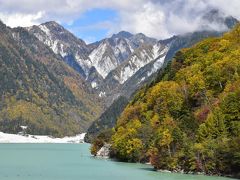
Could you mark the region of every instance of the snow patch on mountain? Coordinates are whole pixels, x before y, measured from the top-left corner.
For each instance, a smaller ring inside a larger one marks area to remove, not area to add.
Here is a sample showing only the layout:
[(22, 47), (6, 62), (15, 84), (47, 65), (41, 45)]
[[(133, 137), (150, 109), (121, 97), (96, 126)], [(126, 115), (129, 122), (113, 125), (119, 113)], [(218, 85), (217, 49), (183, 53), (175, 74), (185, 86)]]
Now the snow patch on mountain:
[(158, 71), (162, 66), (164, 62), (164, 60), (166, 56), (164, 56), (158, 59), (154, 62), (153, 67), (150, 72), (149, 71), (147, 75), (150, 76), (154, 73)]
[[(151, 61), (147, 58), (146, 59), (147, 53), (144, 51), (140, 53), (140, 57), (139, 57), (136, 55), (133, 56), (129, 62), (122, 70), (120, 76), (120, 84), (122, 84), (133, 75), (142, 67), (147, 64), (147, 63)], [(146, 62), (142, 61), (142, 59), (148, 60)]]
[(106, 95), (106, 93), (101, 91), (99, 94), (99, 97), (105, 97)]
[(82, 57), (78, 54), (75, 54), (75, 59), (77, 63), (81, 66), (86, 75), (90, 74), (89, 73), (89, 69), (92, 67), (92, 63), (90, 58), (86, 59), (80, 58)]
[(44, 24), (40, 25), (39, 24), (39, 28), (49, 37), (51, 36), (50, 30), (45, 26), (47, 25), (42, 25)]
[(154, 49), (155, 53), (155, 55), (153, 56), (157, 57), (155, 63), (154, 61), (153, 67), (149, 73), (148, 71), (148, 76), (150, 76), (154, 73), (158, 71), (162, 66), (164, 63), (165, 58), (167, 53), (169, 49), (169, 47), (166, 47), (161, 53), (160, 57), (157, 52), (158, 52), (156, 48)]
[(126, 39), (126, 41), (131, 52), (132, 54), (134, 51), (134, 50), (129, 39)]
[(137, 84), (139, 84), (143, 82), (146, 78), (147, 77), (142, 77)]
[(126, 39), (119, 38), (115, 38), (114, 41), (114, 45), (112, 45), (114, 53), (115, 56), (118, 62), (118, 64), (119, 64), (128, 58), (131, 53), (134, 52), (131, 50), (133, 50), (130, 45), (126, 40)]
[(64, 50), (64, 45), (62, 44), (60, 44), (60, 52), (59, 52), (62, 57), (68, 56), (67, 55), (67, 54)]
[(97, 48), (93, 50), (89, 56), (92, 62), (92, 66), (94, 66), (99, 74), (104, 78), (107, 76), (110, 71), (116, 68), (118, 64), (115, 58), (109, 51), (109, 47), (108, 43), (102, 42)]
[(91, 87), (93, 88), (97, 88), (98, 84), (97, 83), (93, 81), (92, 83), (91, 81)]
[(140, 53), (137, 53), (132, 56), (127, 64), (121, 69), (120, 76), (115, 79), (118, 80), (120, 84), (123, 84), (125, 82), (138, 71), (138, 70), (146, 65), (151, 62), (161, 57), (159, 61), (156, 61), (156, 65), (154, 62), (154, 69), (153, 71), (157, 71), (155, 69), (160, 68), (162, 63), (163, 63), (165, 55), (163, 58), (162, 56), (167, 52), (168, 48), (166, 46), (165, 48), (160, 44), (156, 44), (151, 48), (150, 52), (147, 48), (143, 48)]

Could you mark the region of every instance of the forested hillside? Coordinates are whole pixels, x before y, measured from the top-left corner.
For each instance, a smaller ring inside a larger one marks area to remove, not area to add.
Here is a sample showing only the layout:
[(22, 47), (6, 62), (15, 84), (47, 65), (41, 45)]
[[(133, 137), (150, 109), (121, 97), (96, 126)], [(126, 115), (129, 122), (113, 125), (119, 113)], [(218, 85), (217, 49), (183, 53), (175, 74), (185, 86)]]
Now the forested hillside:
[(0, 22), (0, 98), (0, 131), (13, 133), (17, 133), (21, 130), (20, 126), (28, 126), (27, 132), (34, 134), (42, 134), (58, 136), (69, 135), (73, 135), (84, 131), (89, 125), (99, 114), (101, 110), (100, 102), (90, 90), (79, 75), (72, 69), (65, 64), (60, 57), (56, 56), (53, 52), (37, 39), (22, 28), (10, 29)]
[(160, 72), (157, 79), (149, 85), (139, 91), (131, 103), (127, 107), (121, 115), (117, 122), (117, 126), (112, 131), (113, 134), (111, 138), (99, 138), (94, 141), (92, 149), (98, 145), (100, 141), (107, 141), (111, 143), (111, 155), (123, 161), (140, 162), (149, 162), (157, 169), (164, 169), (180, 171), (182, 169), (186, 172), (203, 172), (207, 174), (217, 174), (234, 175), (240, 178), (240, 71), (240, 24), (230, 32), (219, 38), (209, 38), (188, 49), (183, 49), (177, 53), (173, 61), (166, 67), (164, 71)]
[(101, 133), (103, 133), (107, 131), (111, 131), (111, 127), (112, 129), (116, 124), (117, 119), (123, 111), (126, 106), (127, 106), (128, 102), (128, 101), (125, 97), (121, 96), (120, 97), (116, 99), (113, 103), (107, 110), (103, 112), (99, 118), (91, 124), (92, 125), (88, 128), (87, 133), (85, 137), (85, 141), (88, 142), (90, 142), (97, 136)]

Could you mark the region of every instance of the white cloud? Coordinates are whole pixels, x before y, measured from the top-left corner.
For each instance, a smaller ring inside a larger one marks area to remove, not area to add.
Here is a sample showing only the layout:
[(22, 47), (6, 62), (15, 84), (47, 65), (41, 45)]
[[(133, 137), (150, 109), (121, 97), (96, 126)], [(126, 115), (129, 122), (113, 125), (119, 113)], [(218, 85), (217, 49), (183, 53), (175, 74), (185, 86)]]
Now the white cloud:
[[(115, 26), (113, 31), (117, 32), (119, 29), (123, 30), (127, 30), (135, 33), (142, 32), (149, 36), (161, 39), (169, 37), (170, 35), (186, 33), (187, 32), (191, 32), (203, 27), (200, 26), (204, 23), (201, 18), (209, 11), (214, 8), (216, 8), (227, 14), (235, 17), (240, 19), (240, 14), (238, 10), (240, 7), (240, 0), (233, 0), (229, 1), (223, 0), (154, 0), (150, 1), (146, 1), (138, 7), (138, 10), (120, 10), (120, 20), (117, 24), (119, 26)], [(213, 24), (209, 25), (212, 29), (218, 30), (222, 30), (227, 27), (221, 26), (220, 28), (218, 24)]]
[[(122, 30), (127, 30), (135, 33), (139, 33), (141, 32), (149, 36), (156, 37), (164, 36), (165, 37), (169, 37), (169, 33), (165, 27), (165, 21), (167, 20), (165, 15), (164, 12), (160, 11), (158, 7), (152, 3), (149, 2), (145, 4), (135, 12), (130, 11), (125, 11), (120, 13), (121, 18), (120, 19), (120, 23), (118, 28)], [(117, 31), (117, 30), (118, 29), (114, 30)]]
[(211, 0), (207, 1), (208, 4), (217, 8), (221, 10), (227, 14), (231, 14), (233, 16), (238, 18), (239, 20), (240, 18), (240, 10), (239, 12), (240, 6), (240, 1), (238, 0)]
[[(160, 38), (158, 39), (165, 38), (171, 35), (192, 31), (199, 27), (200, 17), (210, 9), (213, 8), (217, 8), (229, 15), (232, 15), (240, 19), (240, 0), (233, 0), (229, 1), (225, 0), (37, 0), (0, 0), (0, 18), (8, 25), (13, 27), (18, 26), (28, 26), (41, 23), (46, 21), (53, 20), (63, 23), (71, 24), (85, 12), (95, 8), (109, 8), (117, 11), (119, 15), (118, 20), (114, 19), (112, 23), (108, 23), (107, 28), (109, 28), (109, 33), (116, 33), (117, 31), (124, 30), (134, 33), (141, 32), (153, 37)], [(98, 28), (100, 23), (95, 26)]]
[(35, 14), (23, 14), (19, 13), (11, 14), (0, 13), (1, 20), (7, 24), (8, 26), (13, 27), (17, 26), (21, 26), (25, 27), (30, 26), (34, 24), (39, 24), (40, 22), (40, 20), (43, 16), (44, 12), (38, 12)]

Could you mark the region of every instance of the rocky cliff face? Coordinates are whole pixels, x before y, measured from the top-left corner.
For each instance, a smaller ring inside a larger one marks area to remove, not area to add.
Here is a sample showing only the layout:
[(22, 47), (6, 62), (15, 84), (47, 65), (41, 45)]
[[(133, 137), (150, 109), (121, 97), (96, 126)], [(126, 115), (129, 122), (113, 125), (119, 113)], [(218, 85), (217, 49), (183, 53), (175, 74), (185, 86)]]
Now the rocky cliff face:
[(109, 158), (110, 156), (110, 149), (111, 145), (109, 144), (104, 144), (101, 148), (97, 153), (96, 156), (100, 158)]

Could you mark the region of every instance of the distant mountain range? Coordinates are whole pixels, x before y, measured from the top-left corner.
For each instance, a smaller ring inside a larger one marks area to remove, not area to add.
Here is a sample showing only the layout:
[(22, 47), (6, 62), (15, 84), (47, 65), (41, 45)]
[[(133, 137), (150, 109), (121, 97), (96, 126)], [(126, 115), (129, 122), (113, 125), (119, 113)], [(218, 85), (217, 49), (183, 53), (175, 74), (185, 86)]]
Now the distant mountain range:
[[(188, 47), (207, 37), (221, 35), (223, 31), (230, 29), (237, 23), (236, 19), (230, 16), (226, 16), (222, 13), (216, 10), (212, 10), (202, 17), (202, 25), (199, 29), (199, 31), (176, 36), (165, 40), (158, 40), (147, 36), (141, 33), (137, 34), (132, 34), (126, 31), (122, 31), (110, 37), (88, 45), (82, 40), (76, 37), (71, 33), (55, 22), (50, 22), (44, 23), (38, 26), (33, 26), (26, 29), (46, 45), (52, 49), (54, 53), (62, 57), (66, 63), (82, 75), (86, 82), (90, 84), (94, 90), (105, 102), (108, 106), (119, 96), (126, 96), (128, 99), (135, 90), (147, 81), (151, 75), (158, 71), (165, 62), (171, 60), (176, 52), (181, 48)], [(213, 29), (217, 26), (221, 27), (219, 32)]]
[(67, 64), (80, 73), (87, 83), (89, 83), (98, 95), (103, 98), (108, 99), (107, 103), (110, 104), (116, 98), (115, 93), (121, 95), (121, 91), (119, 91), (125, 82), (130, 78), (141, 68), (153, 61), (160, 60), (162, 64), (168, 47), (157, 42), (156, 39), (147, 37), (143, 34), (138, 34), (134, 35), (123, 31), (113, 35), (112, 37), (87, 45), (84, 41), (79, 39), (55, 22), (48, 22), (37, 26), (30, 27), (26, 29), (34, 35), (47, 46), (50, 47), (55, 54), (61, 56)]

